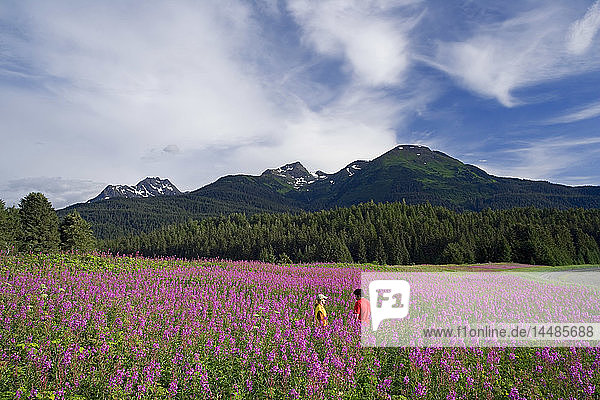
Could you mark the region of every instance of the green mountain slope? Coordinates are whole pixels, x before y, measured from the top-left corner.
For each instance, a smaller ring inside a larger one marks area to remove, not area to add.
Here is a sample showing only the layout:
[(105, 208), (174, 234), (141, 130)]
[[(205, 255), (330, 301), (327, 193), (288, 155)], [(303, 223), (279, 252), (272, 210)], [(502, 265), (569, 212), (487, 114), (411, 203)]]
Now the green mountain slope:
[(403, 201), (408, 204), (429, 203), (460, 211), (464, 210), (501, 209), (528, 206), (547, 208), (600, 208), (600, 186), (572, 187), (545, 182), (493, 176), (474, 166), (465, 164), (445, 154), (423, 146), (403, 145), (394, 148), (372, 161), (355, 161), (334, 174), (317, 173), (312, 175), (298, 162), (267, 170), (259, 176), (243, 175), (230, 175), (192, 192), (177, 196), (130, 199), (117, 198), (93, 203), (76, 204), (58, 212), (62, 215), (77, 209), (83, 217), (91, 223), (97, 236), (101, 238), (113, 238), (125, 234), (150, 231), (163, 225), (224, 214), (238, 213), (253, 214), (261, 212), (301, 212), (342, 207), (372, 201), (377, 203)]
[(346, 206), (372, 200), (378, 202), (406, 201), (408, 203), (419, 203), (428, 202), (458, 209), (471, 209), (467, 205), (473, 195), (479, 193), (486, 185), (496, 183), (495, 178), (475, 167), (467, 165), (442, 153), (420, 146), (398, 146), (372, 161), (358, 161), (350, 164), (345, 168), (323, 180), (316, 182), (298, 196), (304, 199), (312, 209), (329, 208), (337, 206)]
[(254, 214), (261, 212), (296, 212), (301, 210), (293, 199), (286, 198), (263, 183), (256, 182), (257, 177), (238, 175), (224, 177), (211, 184), (193, 192), (177, 196), (141, 198), (115, 198), (100, 202), (76, 204), (58, 211), (59, 216), (63, 216), (76, 209), (86, 221), (90, 222), (97, 238), (114, 238), (132, 233), (149, 232), (165, 225), (184, 222), (190, 219), (197, 219), (234, 213)]

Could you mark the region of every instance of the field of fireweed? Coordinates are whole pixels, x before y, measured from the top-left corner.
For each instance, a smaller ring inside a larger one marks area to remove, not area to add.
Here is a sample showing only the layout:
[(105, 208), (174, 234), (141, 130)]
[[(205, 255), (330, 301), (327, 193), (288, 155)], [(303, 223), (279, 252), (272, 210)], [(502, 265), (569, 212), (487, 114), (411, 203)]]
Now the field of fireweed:
[[(442, 399), (538, 399), (596, 399), (600, 375), (600, 348), (360, 348), (360, 326), (352, 319), (353, 289), (360, 286), (360, 271), (366, 266), (322, 265), (280, 266), (258, 262), (194, 261), (101, 255), (0, 255), (0, 393), (7, 398), (211, 398)], [(311, 320), (315, 294), (328, 295), (329, 327), (315, 326)]]

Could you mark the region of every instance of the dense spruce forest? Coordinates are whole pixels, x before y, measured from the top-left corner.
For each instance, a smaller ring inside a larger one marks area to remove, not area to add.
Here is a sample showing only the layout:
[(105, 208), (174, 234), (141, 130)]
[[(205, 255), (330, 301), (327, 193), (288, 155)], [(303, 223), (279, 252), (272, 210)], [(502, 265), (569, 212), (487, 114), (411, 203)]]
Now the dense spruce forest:
[(504, 210), (485, 210), (478, 212), (458, 212), (430, 204), (410, 205), (401, 202), (381, 204), (371, 202), (344, 208), (303, 214), (280, 213), (263, 213), (250, 216), (239, 214), (196, 220), (160, 228), (152, 232), (103, 241), (101, 246), (114, 252), (133, 253), (139, 251), (145, 255), (175, 255), (189, 258), (204, 257), (217, 257), (231, 259), (257, 259), (276, 262), (372, 262), (380, 264), (513, 262), (550, 265), (600, 264), (600, 210), (515, 208)]

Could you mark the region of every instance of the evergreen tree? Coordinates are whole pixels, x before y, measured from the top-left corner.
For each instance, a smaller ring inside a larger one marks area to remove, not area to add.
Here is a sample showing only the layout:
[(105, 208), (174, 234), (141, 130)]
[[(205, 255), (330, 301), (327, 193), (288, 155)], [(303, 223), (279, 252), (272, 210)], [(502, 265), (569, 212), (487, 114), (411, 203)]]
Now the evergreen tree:
[(498, 241), (496, 249), (495, 257), (490, 261), (501, 262), (507, 262), (511, 261), (512, 257), (512, 251), (509, 243), (506, 237), (502, 236), (500, 240)]
[(512, 244), (511, 244), (513, 260), (520, 263), (524, 263), (535, 264), (536, 260), (535, 259), (537, 251), (536, 240), (533, 227), (519, 222), (518, 224), (514, 225), (512, 231)]
[(32, 192), (21, 200), (19, 206), (19, 215), (21, 228), (20, 237), (20, 249), (24, 251), (41, 252), (58, 250), (60, 242), (58, 227), (58, 217), (48, 199), (41, 193)]
[(332, 261), (342, 262), (346, 262), (350, 263), (354, 261), (351, 254), (348, 248), (344, 242), (344, 241), (338, 239), (335, 247), (334, 254)]
[(352, 254), (353, 252), (355, 261), (360, 262), (365, 262), (367, 261), (366, 252), (366, 248), (364, 240), (361, 236), (357, 236), (355, 239), (354, 245), (352, 249)]
[[(65, 251), (79, 250), (80, 251), (89, 251), (94, 249), (95, 245), (95, 239), (92, 232), (90, 224), (83, 219), (77, 211), (69, 214), (61, 221), (59, 228), (61, 245), (61, 249)], [(166, 251), (166, 245), (158, 247), (160, 251)], [(164, 244), (164, 237), (160, 237), (163, 241), (159, 244)]]
[(5, 208), (5, 204), (0, 198), (0, 250), (8, 250), (12, 247), (17, 245), (17, 239), (20, 229), (19, 224), (18, 213), (13, 207), (9, 208)]
[(582, 231), (582, 229), (578, 227), (574, 231), (575, 242), (577, 250), (577, 257), (575, 261), (582, 264), (585, 263), (596, 264), (600, 263), (600, 253), (599, 246), (591, 236)]
[(280, 254), (278, 259), (277, 262), (279, 264), (291, 264), (292, 262), (291, 258), (285, 253), (281, 253), (283, 254)]
[(19, 242), (19, 238), (22, 236), (21, 231), (21, 225), (20, 221), (19, 210), (15, 207), (11, 207), (7, 209), (7, 217), (6, 223), (8, 235), (7, 236), (9, 241), (8, 246), (18, 249), (20, 246)]
[(455, 242), (452, 242), (447, 244), (440, 257), (441, 263), (448, 264), (461, 264), (465, 262), (464, 251), (460, 244)]
[(8, 219), (8, 213), (5, 208), (5, 204), (0, 198), (0, 250), (6, 249), (8, 246), (8, 229), (7, 225)]
[(262, 248), (259, 256), (261, 261), (263, 261), (269, 263), (276, 263), (276, 258), (274, 254), (273, 249), (270, 245), (268, 248)]

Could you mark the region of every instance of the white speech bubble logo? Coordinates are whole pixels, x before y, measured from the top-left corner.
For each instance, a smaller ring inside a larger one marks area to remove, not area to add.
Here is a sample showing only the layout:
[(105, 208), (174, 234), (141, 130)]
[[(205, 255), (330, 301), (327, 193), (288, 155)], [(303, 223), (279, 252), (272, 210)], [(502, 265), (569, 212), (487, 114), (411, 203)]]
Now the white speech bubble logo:
[(373, 331), (377, 330), (381, 322), (386, 319), (400, 319), (404, 318), (408, 315), (408, 311), (410, 296), (410, 284), (404, 280), (376, 280), (369, 283), (369, 291), (372, 319), (372, 327)]

